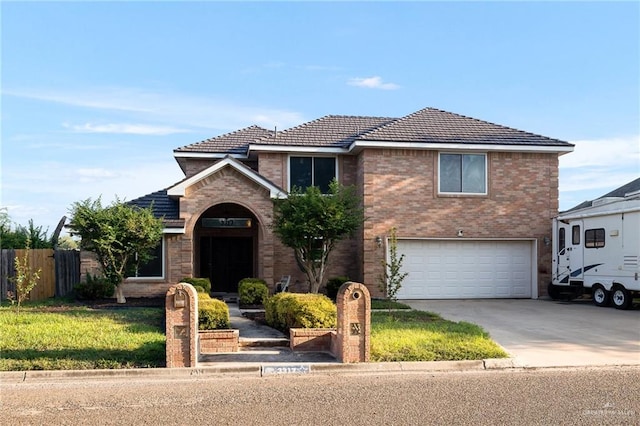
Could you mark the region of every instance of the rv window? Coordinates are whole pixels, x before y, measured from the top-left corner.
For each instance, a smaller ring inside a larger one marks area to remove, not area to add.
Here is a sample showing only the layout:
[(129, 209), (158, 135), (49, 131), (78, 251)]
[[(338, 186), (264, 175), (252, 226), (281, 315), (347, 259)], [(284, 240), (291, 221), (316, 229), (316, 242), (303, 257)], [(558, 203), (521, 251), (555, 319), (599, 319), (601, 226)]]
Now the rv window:
[(565, 228), (559, 228), (558, 233), (559, 231), (558, 238), (558, 252), (559, 252), (565, 249), (566, 240), (565, 233)]
[(585, 248), (600, 248), (605, 246), (605, 231), (602, 227), (598, 229), (590, 229), (585, 231)]
[(579, 245), (580, 243), (580, 226), (578, 225), (574, 225), (572, 228), (572, 245)]

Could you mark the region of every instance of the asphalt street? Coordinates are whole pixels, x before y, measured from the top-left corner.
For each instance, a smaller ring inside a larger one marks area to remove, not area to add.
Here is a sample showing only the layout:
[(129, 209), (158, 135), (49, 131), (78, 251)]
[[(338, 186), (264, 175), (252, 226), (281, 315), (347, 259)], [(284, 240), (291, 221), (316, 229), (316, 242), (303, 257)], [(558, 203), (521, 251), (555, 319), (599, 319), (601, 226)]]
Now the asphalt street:
[(205, 424), (228, 425), (421, 425), (575, 424), (588, 425), (636, 425), (640, 423), (640, 366), (528, 370), (519, 369), (473, 372), (425, 373), (392, 373), (285, 375), (250, 377), (227, 375), (187, 378), (120, 378), (99, 380), (79, 379), (32, 381), (0, 384), (3, 424), (22, 425), (192, 425)]

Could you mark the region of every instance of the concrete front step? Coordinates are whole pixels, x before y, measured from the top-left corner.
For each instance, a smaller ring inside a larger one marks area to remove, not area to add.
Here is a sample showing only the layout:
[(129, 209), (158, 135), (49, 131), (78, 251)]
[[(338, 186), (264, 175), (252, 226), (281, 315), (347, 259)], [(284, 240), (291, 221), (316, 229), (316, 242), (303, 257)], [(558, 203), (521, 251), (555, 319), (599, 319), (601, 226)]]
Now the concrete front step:
[(238, 343), (239, 348), (246, 347), (289, 347), (289, 339), (283, 338), (246, 338), (240, 337)]

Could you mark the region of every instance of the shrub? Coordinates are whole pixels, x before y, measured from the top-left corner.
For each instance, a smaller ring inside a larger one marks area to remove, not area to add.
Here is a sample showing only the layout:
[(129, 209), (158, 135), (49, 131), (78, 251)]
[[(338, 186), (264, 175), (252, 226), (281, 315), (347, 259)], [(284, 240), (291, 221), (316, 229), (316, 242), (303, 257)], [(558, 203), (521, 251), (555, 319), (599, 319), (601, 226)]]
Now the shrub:
[(245, 278), (240, 281), (238, 285), (239, 301), (240, 305), (256, 305), (263, 304), (265, 299), (269, 296), (269, 291), (265, 281), (263, 279), (253, 278)]
[(336, 300), (339, 289), (344, 283), (350, 281), (349, 277), (343, 276), (340, 276), (331, 278), (327, 281), (326, 288), (326, 293), (329, 298), (335, 302)]
[(271, 326), (286, 332), (290, 328), (336, 328), (337, 310), (335, 305), (326, 295), (316, 294), (280, 293), (266, 299), (265, 304), (265, 315), (267, 323)]
[(199, 286), (203, 288), (205, 293), (210, 293), (211, 291), (211, 283), (209, 279), (210, 278), (201, 278), (189, 277), (185, 277), (179, 282), (182, 282), (190, 284), (194, 286)]
[(199, 297), (202, 295), (199, 295), (198, 304), (198, 308), (199, 330), (205, 330), (226, 329), (230, 328), (230, 319), (228, 307), (225, 302), (217, 299), (212, 299), (209, 297)]
[(93, 276), (89, 273), (87, 273), (85, 282), (82, 282), (75, 285), (74, 289), (76, 298), (83, 300), (92, 300), (113, 297), (115, 290), (115, 285), (105, 277), (101, 276)]
[(195, 285), (193, 286), (197, 293), (201, 293), (206, 294), (208, 295), (203, 287), (198, 285)]

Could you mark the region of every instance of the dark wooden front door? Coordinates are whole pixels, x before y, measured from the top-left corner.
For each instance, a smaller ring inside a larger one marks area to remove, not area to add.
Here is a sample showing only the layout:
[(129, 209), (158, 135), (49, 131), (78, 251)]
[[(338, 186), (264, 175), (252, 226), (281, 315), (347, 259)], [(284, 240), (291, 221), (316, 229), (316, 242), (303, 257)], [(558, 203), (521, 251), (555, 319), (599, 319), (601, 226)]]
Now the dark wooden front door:
[(233, 293), (237, 292), (238, 283), (241, 279), (253, 276), (253, 237), (215, 237), (203, 236), (200, 240), (200, 276), (210, 278), (213, 292), (229, 292)]

